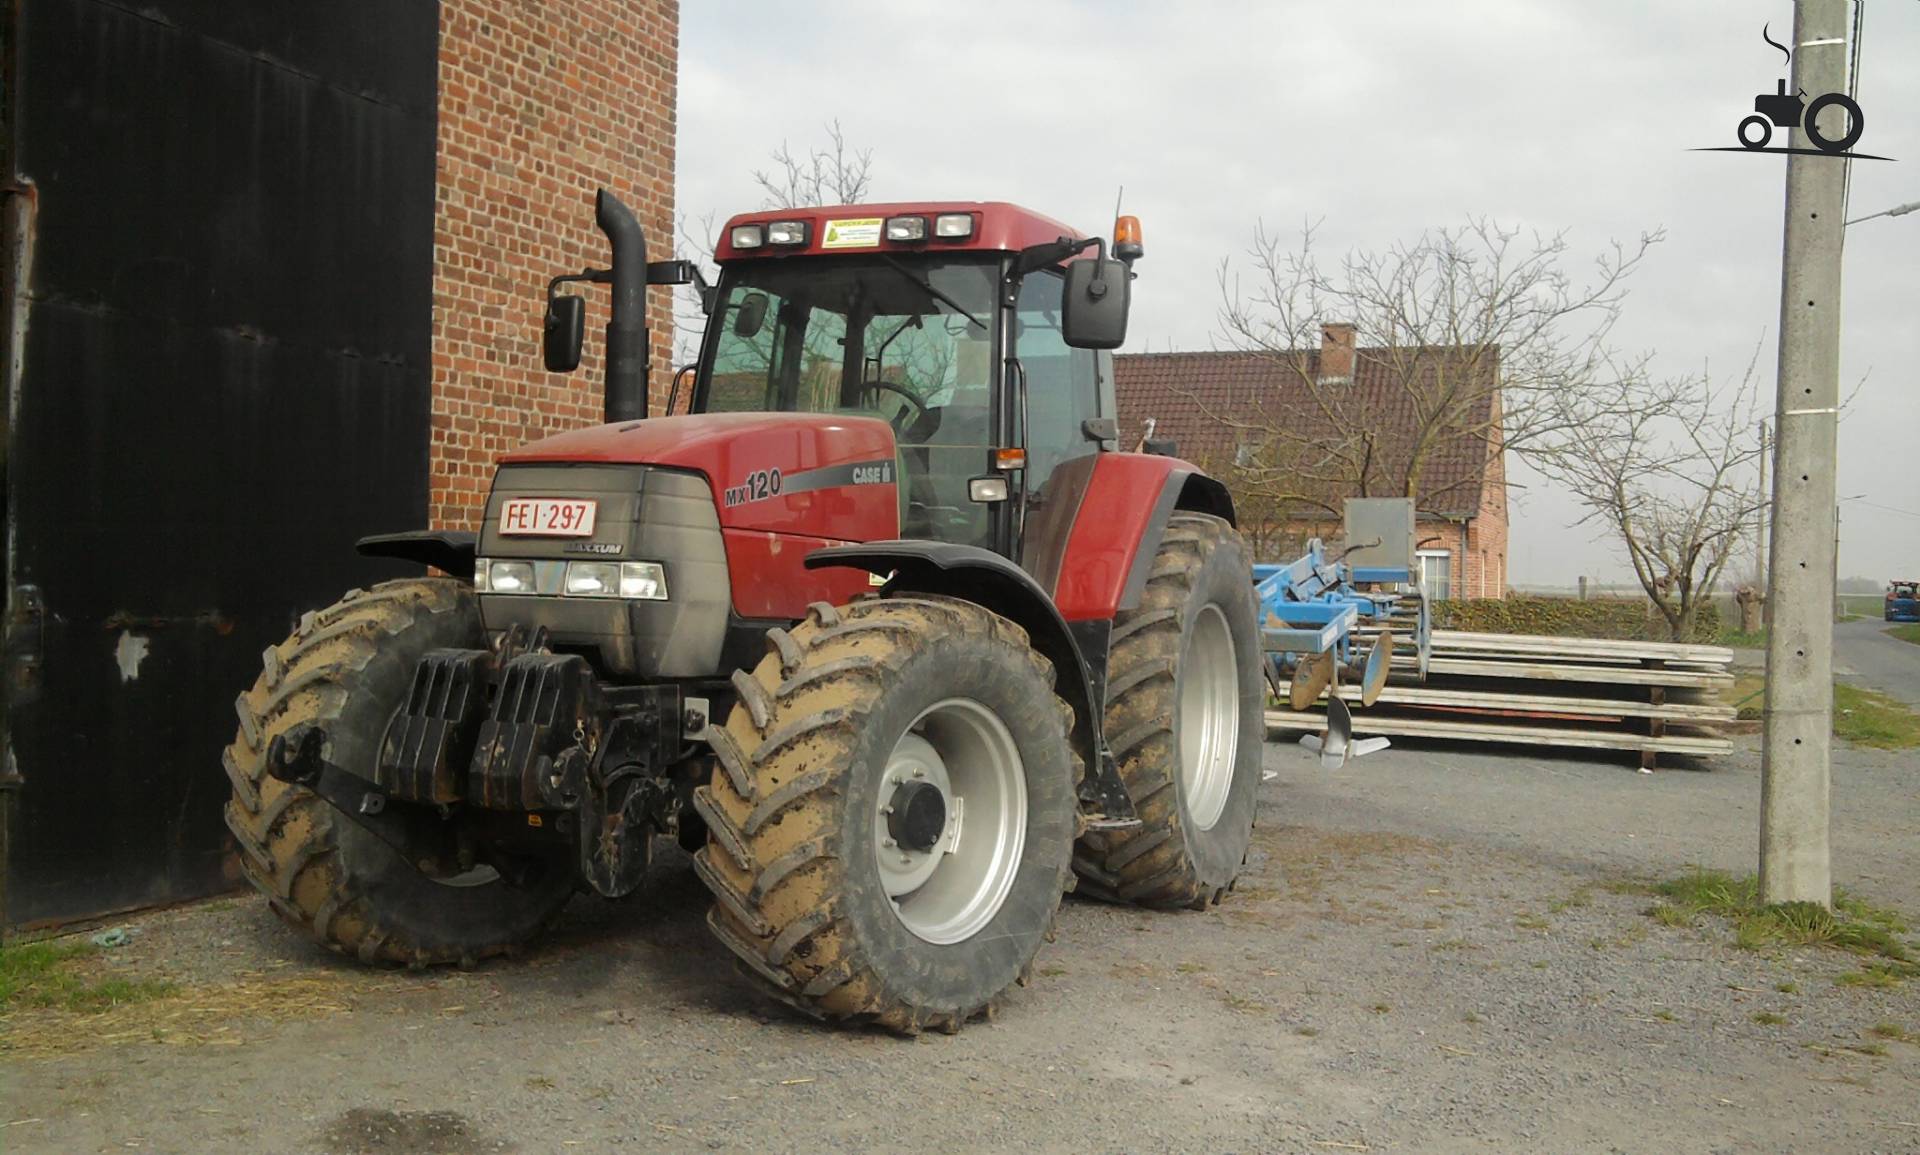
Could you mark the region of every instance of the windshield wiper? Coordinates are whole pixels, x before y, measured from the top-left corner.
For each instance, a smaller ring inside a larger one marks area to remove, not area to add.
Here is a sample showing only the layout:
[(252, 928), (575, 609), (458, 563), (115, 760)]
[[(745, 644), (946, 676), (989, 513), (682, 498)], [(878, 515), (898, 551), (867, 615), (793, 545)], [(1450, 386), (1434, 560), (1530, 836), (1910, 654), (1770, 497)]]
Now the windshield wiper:
[(970, 323), (984, 330), (988, 327), (957, 301), (906, 266), (894, 258), (885, 254), (880, 254), (885, 263), (926, 291), (929, 295), (967, 319)]

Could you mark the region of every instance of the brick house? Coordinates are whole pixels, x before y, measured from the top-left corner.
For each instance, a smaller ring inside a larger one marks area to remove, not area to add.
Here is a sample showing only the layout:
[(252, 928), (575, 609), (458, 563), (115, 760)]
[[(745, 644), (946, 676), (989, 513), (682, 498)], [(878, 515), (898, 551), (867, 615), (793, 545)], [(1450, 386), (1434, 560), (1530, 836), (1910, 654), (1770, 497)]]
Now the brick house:
[[(645, 230), (651, 259), (667, 259), (673, 243), (678, 0), (442, 0), (440, 5), (439, 94), (434, 234), (430, 519), (435, 527), (475, 529), (497, 456), (529, 439), (602, 421), (601, 342), (589, 339), (580, 370), (567, 376), (543, 371), (539, 349), (545, 285), (553, 275), (606, 264), (606, 238), (594, 227), (592, 192), (603, 185), (629, 205)], [(671, 288), (649, 288), (648, 313), (655, 358), (650, 404), (657, 409), (666, 398), (673, 338)], [(590, 332), (604, 321), (605, 293), (589, 295)]]
[[(1231, 351), (1120, 355), (1115, 358), (1116, 393), (1124, 442), (1144, 437), (1150, 420), (1154, 437), (1173, 439), (1178, 454), (1224, 480), (1234, 489), (1244, 531), (1263, 561), (1291, 557), (1309, 535), (1336, 543), (1341, 532), (1340, 501), (1347, 496), (1399, 496), (1410, 467), (1409, 447), (1421, 430), (1415, 410), (1441, 394), (1458, 403), (1457, 426), (1473, 432), (1443, 437), (1422, 463), (1415, 484), (1419, 562), (1428, 589), (1446, 597), (1503, 597), (1507, 588), (1508, 512), (1498, 393), (1498, 350), (1494, 347), (1357, 348), (1353, 325), (1327, 324), (1319, 348), (1272, 353)], [(1364, 456), (1344, 473), (1367, 476), (1368, 485), (1310, 483), (1311, 499), (1265, 499), (1285, 453), (1323, 462), (1364, 442)]]

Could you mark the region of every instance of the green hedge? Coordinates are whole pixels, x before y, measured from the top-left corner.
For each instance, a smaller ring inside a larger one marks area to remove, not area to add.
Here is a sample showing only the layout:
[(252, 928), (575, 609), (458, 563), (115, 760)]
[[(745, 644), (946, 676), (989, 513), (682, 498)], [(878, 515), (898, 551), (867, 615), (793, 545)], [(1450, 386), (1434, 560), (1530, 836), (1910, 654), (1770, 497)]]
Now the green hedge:
[[(1434, 605), (1435, 628), (1491, 633), (1668, 641), (1667, 623), (1644, 599), (1614, 598), (1579, 599), (1517, 595), (1502, 599), (1445, 600)], [(1690, 641), (1712, 643), (1720, 634), (1720, 608), (1710, 600), (1700, 606)]]

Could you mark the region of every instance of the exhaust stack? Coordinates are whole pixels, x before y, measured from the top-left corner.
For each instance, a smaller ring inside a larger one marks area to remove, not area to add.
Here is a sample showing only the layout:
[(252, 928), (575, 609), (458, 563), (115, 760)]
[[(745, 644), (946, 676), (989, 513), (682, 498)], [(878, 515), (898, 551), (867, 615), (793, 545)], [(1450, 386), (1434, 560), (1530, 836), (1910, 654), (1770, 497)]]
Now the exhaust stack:
[(596, 193), (595, 224), (607, 236), (611, 251), (611, 313), (606, 329), (605, 377), (605, 420), (610, 423), (640, 419), (646, 417), (650, 363), (650, 337), (646, 322), (647, 257), (643, 230), (631, 211), (618, 198), (603, 188)]

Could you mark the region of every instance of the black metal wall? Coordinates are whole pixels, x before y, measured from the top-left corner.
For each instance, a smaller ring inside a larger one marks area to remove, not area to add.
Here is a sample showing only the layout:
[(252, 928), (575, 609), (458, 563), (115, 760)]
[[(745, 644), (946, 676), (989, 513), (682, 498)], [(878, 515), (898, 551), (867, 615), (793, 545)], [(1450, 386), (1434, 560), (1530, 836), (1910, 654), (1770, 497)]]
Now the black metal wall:
[(234, 733), (233, 697), (257, 675), (262, 648), (284, 636), (300, 611), (403, 569), (355, 558), (357, 535), (424, 525), (426, 519), (438, 14), (436, 0), (312, 3), (301, 0), (15, 0), (10, 35), (10, 138), (16, 212), (30, 243), (30, 273), (7, 313), (20, 360), (9, 425), (9, 723), (21, 788), (12, 813), (9, 922), (57, 919), (192, 896), (224, 886), (221, 749)]

